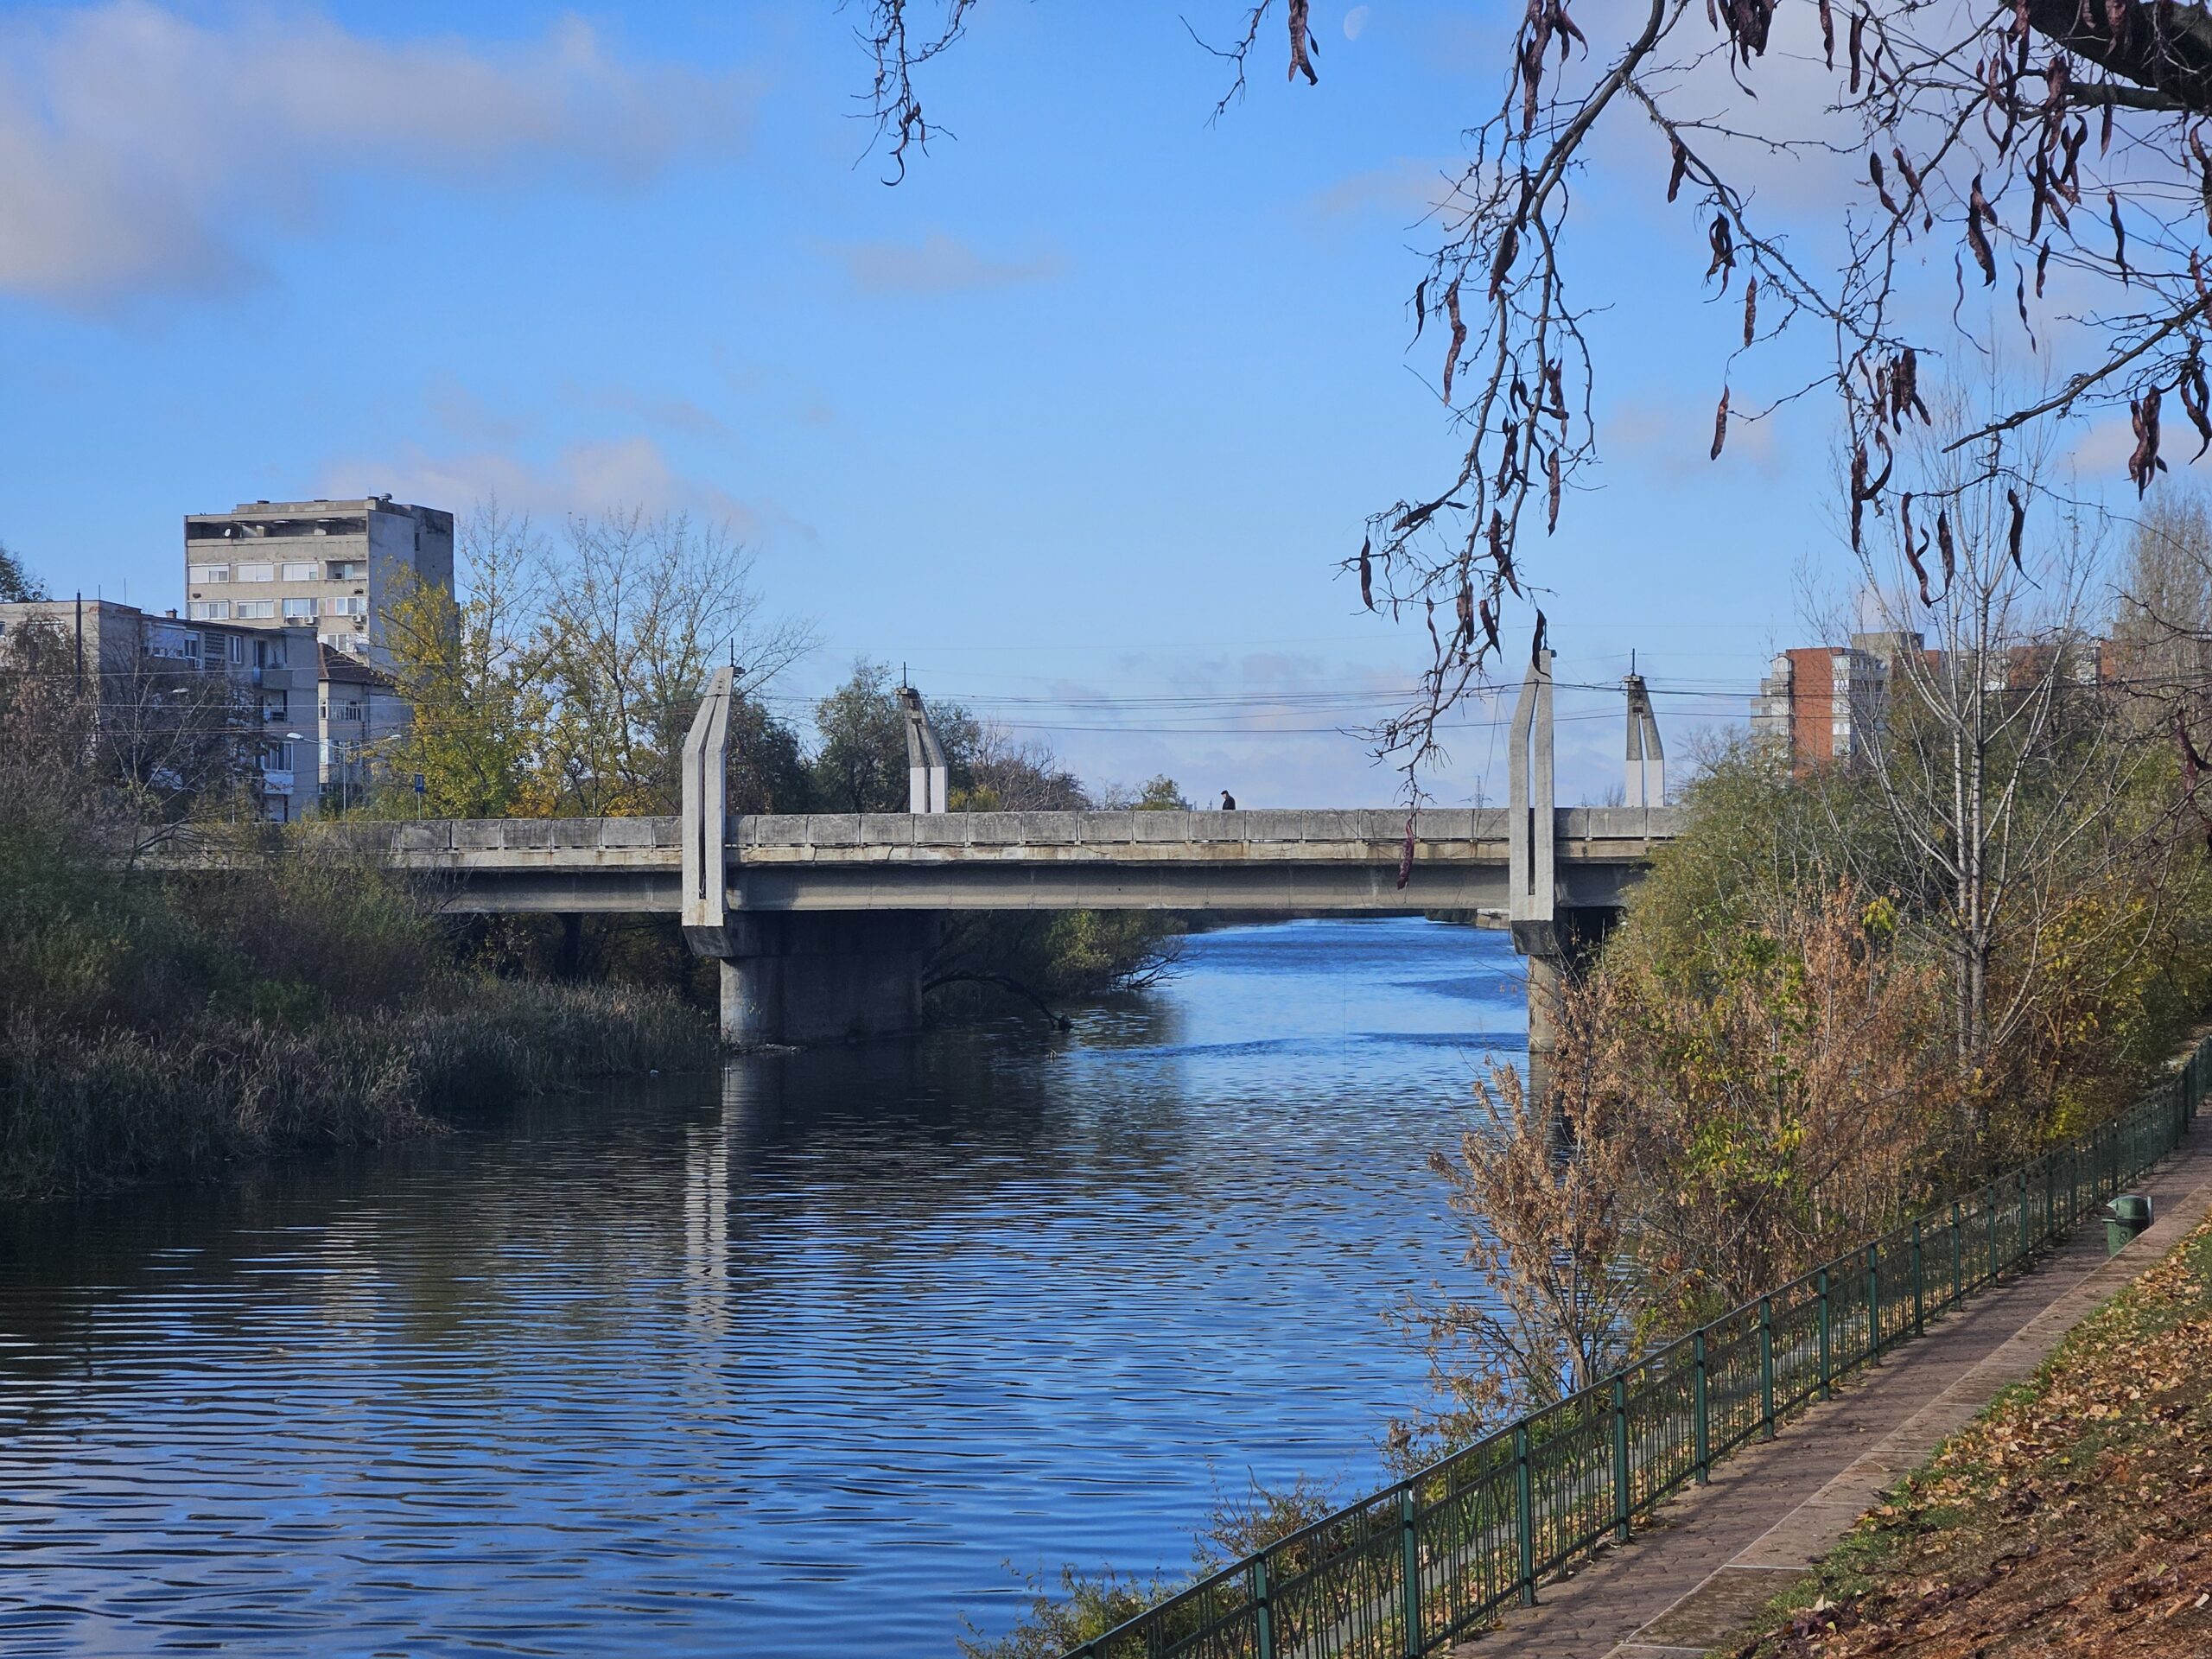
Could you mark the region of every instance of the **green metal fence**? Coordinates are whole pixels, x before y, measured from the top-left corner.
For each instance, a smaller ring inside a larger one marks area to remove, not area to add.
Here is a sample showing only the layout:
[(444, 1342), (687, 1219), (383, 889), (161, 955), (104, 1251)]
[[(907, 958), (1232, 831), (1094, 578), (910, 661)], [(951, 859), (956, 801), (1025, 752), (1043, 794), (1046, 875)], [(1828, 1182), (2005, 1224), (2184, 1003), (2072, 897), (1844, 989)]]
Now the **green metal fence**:
[(1756, 1300), (1606, 1379), (1203, 1580), (1078, 1649), (1070, 1659), (1414, 1659), (1453, 1643), (1508, 1603), (1533, 1603), (1539, 1581), (1603, 1539), (1621, 1539), (1662, 1500), (1748, 1440), (1772, 1436), (1778, 1421), (1906, 1338), (2067, 1230), (2173, 1149), (2189, 1130), (2212, 1073), (2212, 1039), (2172, 1078), (2116, 1120)]

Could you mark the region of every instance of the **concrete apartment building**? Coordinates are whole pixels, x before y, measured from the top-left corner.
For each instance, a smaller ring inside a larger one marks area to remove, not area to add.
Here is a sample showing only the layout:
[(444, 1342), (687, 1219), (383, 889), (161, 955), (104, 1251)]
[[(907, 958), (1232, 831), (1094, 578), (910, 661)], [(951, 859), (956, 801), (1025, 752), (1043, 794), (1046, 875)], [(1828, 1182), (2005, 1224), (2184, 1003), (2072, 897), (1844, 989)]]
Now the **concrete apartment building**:
[(412, 582), (453, 588), (454, 528), (452, 513), (378, 497), (358, 499), (245, 503), (227, 512), (187, 515), (184, 523), (188, 621), (232, 622), (259, 629), (311, 628), (321, 644), (373, 662), (381, 660), (388, 608)]
[(1877, 636), (1855, 636), (1851, 646), (1799, 648), (1777, 655), (1752, 702), (1751, 727), (1754, 735), (1785, 742), (1798, 770), (1851, 760), (1886, 708), (1890, 675), (1890, 653), (1864, 647), (1860, 640), (1872, 641)]
[(134, 747), (158, 759), (162, 743), (182, 737), (233, 744), (260, 817), (281, 823), (349, 804), (365, 789), (379, 744), (405, 727), (409, 712), (385, 675), (361, 658), (321, 643), (313, 627), (159, 616), (114, 601), (67, 600), (0, 603), (0, 672), (18, 658), (31, 629), (40, 632), (49, 671), (77, 675), (85, 690), (99, 697), (99, 727), (104, 742)]
[[(1848, 763), (1862, 755), (1868, 736), (1887, 715), (1893, 696), (1911, 695), (1909, 684), (1898, 689), (1909, 659), (1918, 658), (1923, 675), (1941, 679), (1954, 659), (1927, 646), (1924, 637), (1912, 631), (1853, 633), (1847, 646), (1794, 649), (1777, 655), (1752, 702), (1752, 734), (1786, 743), (1797, 771), (1836, 762)], [(2081, 635), (2057, 645), (2031, 643), (1993, 652), (1986, 664), (1983, 690), (1993, 694), (2023, 693), (2053, 679), (2090, 688), (2114, 683), (2124, 653), (2106, 639)]]

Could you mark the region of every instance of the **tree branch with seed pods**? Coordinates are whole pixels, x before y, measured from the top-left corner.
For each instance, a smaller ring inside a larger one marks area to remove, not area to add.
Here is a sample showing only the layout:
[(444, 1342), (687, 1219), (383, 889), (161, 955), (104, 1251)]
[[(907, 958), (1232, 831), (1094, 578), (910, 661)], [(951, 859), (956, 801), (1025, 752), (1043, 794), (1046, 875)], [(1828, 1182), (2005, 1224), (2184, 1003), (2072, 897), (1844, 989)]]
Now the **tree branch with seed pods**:
[[(1598, 461), (1600, 371), (1576, 299), (1578, 271), (1601, 257), (1574, 237), (1577, 172), (1624, 165), (1598, 136), (1641, 120), (1664, 139), (1666, 161), (1648, 188), (1699, 223), (1709, 298), (1742, 294), (1745, 327), (1714, 366), (1713, 460), (1724, 464), (1729, 432), (1823, 384), (1835, 392), (1847, 461), (1838, 484), (1856, 538), (1911, 492), (1931, 526), (1955, 488), (1900, 441), (1938, 382), (1986, 385), (1989, 354), (2024, 345), (2033, 389), (2010, 392), (1955, 440), (1992, 451), (2024, 513), (2052, 493), (2011, 457), (2045, 447), (2028, 429), (2126, 410), (2133, 441), (2125, 472), (2140, 496), (2172, 467), (2167, 428), (2177, 411), (2205, 448), (2212, 441), (2202, 353), (2212, 286), (2202, 247), (2212, 218), (2212, 16), (2204, 4), (2164, 0), (1528, 0), (1499, 60), (1497, 102), (1465, 134), (1470, 156), (1428, 223), (1435, 245), (1413, 295), (1410, 349), (1465, 442), (1453, 472), (1372, 513), (1344, 569), (1368, 608), (1418, 624), (1430, 655), (1416, 702), (1373, 734), (1417, 802), (1442, 717), (1494, 668), (1516, 677), (1522, 637), (1508, 601), (1528, 607), (1529, 645), (1545, 636), (1543, 545)], [(895, 160), (925, 136), (912, 73), (957, 39), (973, 0), (855, 0), (877, 69), (870, 109)], [(1241, 97), (1253, 55), (1278, 28), (1287, 78), (1325, 93), (1305, 0), (1259, 0), (1224, 9), (1234, 78), (1220, 109)], [(1809, 319), (1833, 339), (1819, 378), (1746, 397), (1774, 340)], [(1787, 156), (1806, 168), (1813, 200), (1788, 213), (1758, 203), (1745, 169), (1751, 154)], [(1826, 108), (1815, 110), (1787, 74), (1825, 86)]]

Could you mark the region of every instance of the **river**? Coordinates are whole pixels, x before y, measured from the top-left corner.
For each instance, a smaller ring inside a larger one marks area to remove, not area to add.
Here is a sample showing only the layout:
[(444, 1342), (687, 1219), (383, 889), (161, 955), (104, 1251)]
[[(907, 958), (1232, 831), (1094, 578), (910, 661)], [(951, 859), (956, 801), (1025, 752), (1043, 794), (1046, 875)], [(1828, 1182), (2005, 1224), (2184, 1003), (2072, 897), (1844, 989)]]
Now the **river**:
[(877, 1046), (744, 1059), (717, 1077), (667, 1080), (482, 1114), (446, 1140), (245, 1168), (230, 1182), (19, 1209), (0, 1230), (0, 1643), (7, 1655), (949, 1655), (969, 1622), (995, 1634), (1020, 1611), (1022, 1577), (1078, 1566), (1176, 1569), (1216, 1495), (1303, 1473), (1368, 1484), (1384, 1421), (1423, 1398), (1425, 1362), (1385, 1316), (1408, 1292), (1461, 1275), (1427, 1151), (1452, 1141), (1485, 1057), (1526, 1046), (1519, 969), (1502, 934), (1401, 919), (1304, 922), (1197, 935), (1165, 988), (1086, 1013), (1066, 1037), (1016, 1024)]

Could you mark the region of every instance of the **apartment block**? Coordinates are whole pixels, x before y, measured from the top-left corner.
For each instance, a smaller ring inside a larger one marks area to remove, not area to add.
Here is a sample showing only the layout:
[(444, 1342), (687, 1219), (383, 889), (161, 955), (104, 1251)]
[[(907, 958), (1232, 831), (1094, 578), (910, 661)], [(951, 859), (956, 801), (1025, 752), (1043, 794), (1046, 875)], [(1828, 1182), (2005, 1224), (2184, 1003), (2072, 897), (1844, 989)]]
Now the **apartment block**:
[(1886, 710), (1891, 656), (1882, 650), (1864, 648), (1856, 639), (1851, 646), (1798, 648), (1777, 654), (1752, 703), (1752, 733), (1785, 744), (1799, 770), (1839, 762), (1849, 763)]
[(322, 644), (315, 629), (156, 615), (112, 601), (67, 600), (0, 603), (0, 674), (30, 668), (73, 682), (83, 695), (98, 698), (94, 730), (119, 764), (147, 782), (175, 784), (179, 756), (226, 751), (261, 817), (286, 822), (359, 800), (385, 746), (407, 723), (409, 711), (387, 676), (356, 654)]
[(382, 660), (387, 615), (393, 602), (415, 582), (453, 588), (454, 529), (452, 513), (378, 498), (241, 504), (228, 512), (187, 515), (184, 523), (188, 621), (233, 623), (269, 630), (311, 629), (321, 644), (372, 661)]

